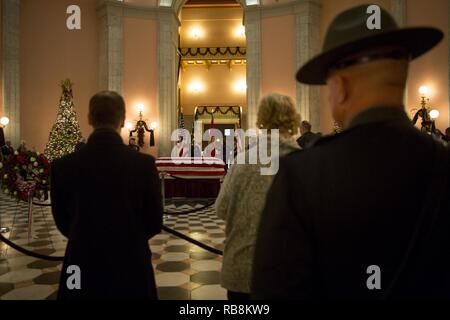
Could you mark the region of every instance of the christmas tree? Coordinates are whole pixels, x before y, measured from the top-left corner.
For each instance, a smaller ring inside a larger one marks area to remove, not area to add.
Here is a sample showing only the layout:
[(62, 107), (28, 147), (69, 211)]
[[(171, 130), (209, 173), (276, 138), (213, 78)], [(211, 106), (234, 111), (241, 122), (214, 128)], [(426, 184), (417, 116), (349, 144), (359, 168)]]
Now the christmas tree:
[(58, 114), (56, 121), (50, 133), (49, 139), (44, 153), (48, 160), (52, 161), (75, 151), (75, 146), (81, 141), (82, 137), (80, 128), (74, 108), (73, 100), (72, 85), (71, 80), (67, 79), (61, 82), (62, 94), (60, 101)]

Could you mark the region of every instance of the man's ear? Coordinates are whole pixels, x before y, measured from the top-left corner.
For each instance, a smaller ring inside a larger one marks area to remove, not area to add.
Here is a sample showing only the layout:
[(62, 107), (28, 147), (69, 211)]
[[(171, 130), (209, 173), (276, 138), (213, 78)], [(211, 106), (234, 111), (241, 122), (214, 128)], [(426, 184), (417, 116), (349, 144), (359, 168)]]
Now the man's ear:
[(122, 118), (120, 122), (120, 129), (124, 128), (125, 124), (125, 118)]
[(329, 79), (328, 83), (330, 90), (330, 98), (332, 98), (333, 99), (335, 103), (340, 104), (338, 105), (343, 104), (346, 100), (348, 95), (346, 83), (345, 79), (343, 76), (336, 74)]
[(88, 123), (91, 127), (92, 125), (92, 118), (90, 114), (88, 116)]

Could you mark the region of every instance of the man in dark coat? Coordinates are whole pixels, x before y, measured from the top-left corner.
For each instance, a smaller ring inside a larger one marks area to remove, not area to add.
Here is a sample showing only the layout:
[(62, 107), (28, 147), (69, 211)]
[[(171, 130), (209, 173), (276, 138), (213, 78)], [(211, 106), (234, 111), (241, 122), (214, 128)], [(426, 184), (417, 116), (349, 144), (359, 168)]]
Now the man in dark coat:
[(300, 127), (301, 136), (297, 140), (297, 142), (302, 149), (306, 149), (314, 145), (315, 142), (321, 137), (321, 133), (314, 133), (311, 131), (312, 127), (310, 123), (307, 121), (302, 121)]
[[(94, 131), (85, 146), (78, 151), (53, 162), (51, 173), (51, 191), (53, 215), (58, 228), (68, 239), (68, 243), (60, 280), (59, 299), (157, 299), (157, 294), (151, 260), (151, 253), (148, 243), (149, 239), (160, 232), (162, 223), (162, 206), (160, 185), (154, 159), (150, 156), (134, 152), (123, 143), (119, 133), (124, 124), (125, 114), (125, 104), (122, 97), (114, 92), (100, 92), (91, 99), (89, 110), (89, 123), (94, 127)], [(81, 288), (76, 287), (77, 281), (75, 270), (69, 266), (76, 266), (80, 269)]]
[(390, 14), (382, 10), (382, 30), (369, 30), (366, 26), (366, 5), (342, 13), (333, 22), (328, 31), (323, 53), (304, 65), (297, 75), (299, 81), (309, 84), (328, 84), (329, 101), (335, 120), (345, 129), (342, 133), (319, 140), (313, 148), (294, 153), (281, 160), (280, 169), (269, 192), (261, 222), (255, 255), (253, 289), (254, 298), (294, 299), (450, 299), (450, 228), (449, 149), (415, 129), (402, 108), (409, 58), (414, 58), (436, 45), (442, 38), (442, 32), (431, 28), (398, 29)]

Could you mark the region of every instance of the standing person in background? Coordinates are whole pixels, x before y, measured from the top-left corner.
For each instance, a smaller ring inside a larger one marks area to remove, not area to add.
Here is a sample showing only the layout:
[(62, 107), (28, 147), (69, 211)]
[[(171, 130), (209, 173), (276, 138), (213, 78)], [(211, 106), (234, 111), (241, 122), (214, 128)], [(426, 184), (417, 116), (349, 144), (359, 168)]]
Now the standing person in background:
[(321, 137), (321, 133), (313, 133), (311, 124), (307, 121), (302, 121), (300, 126), (300, 130), (301, 136), (297, 141), (297, 142), (302, 149), (306, 149), (314, 145), (315, 142)]
[(450, 143), (450, 127), (448, 127), (445, 131), (445, 135), (443, 136), (443, 140), (446, 142), (448, 143), (446, 144)]
[(134, 150), (138, 152), (140, 151), (140, 147), (137, 145), (136, 138), (132, 137), (130, 137), (129, 140), (129, 144), (128, 146), (133, 150)]
[(26, 144), (27, 143), (23, 140), (22, 140), (20, 145), (19, 146), (17, 150), (19, 153), (23, 153), (28, 151)]
[[(125, 104), (123, 98), (115, 92), (105, 91), (97, 94), (91, 98), (89, 106), (89, 123), (95, 128), (86, 145), (78, 151), (54, 161), (51, 167), (51, 195), (54, 220), (61, 233), (68, 238), (68, 242), (60, 282), (58, 298), (62, 300), (97, 299), (157, 299), (157, 294), (148, 241), (161, 231), (162, 219), (162, 204), (160, 182), (153, 157), (133, 151), (122, 142), (120, 132), (125, 120)], [(66, 282), (71, 274), (68, 266), (76, 266), (80, 269), (81, 288), (69, 289)]]
[(8, 156), (13, 154), (14, 153), (14, 149), (11, 144), (11, 141), (7, 140), (9, 141), (6, 141), (5, 145), (1, 147), (1, 152), (4, 156)]
[[(269, 175), (261, 175), (262, 164), (234, 164), (226, 176), (215, 204), (216, 212), (219, 217), (226, 221), (226, 238), (223, 261), (222, 274), (222, 286), (228, 290), (228, 299), (233, 300), (248, 300), (251, 289), (251, 277), (253, 266), (253, 259), (257, 230), (261, 213), (264, 206), (267, 192), (272, 182), (273, 176)], [(296, 111), (294, 103), (290, 97), (278, 94), (272, 94), (262, 99), (259, 107), (257, 124), (260, 129), (274, 130), (279, 129), (279, 157), (300, 149), (293, 137), (297, 132), (300, 121), (300, 116)], [(267, 143), (269, 150), (271, 141), (269, 136)], [(245, 155), (247, 159), (251, 150), (247, 150)], [(264, 146), (253, 146), (259, 148)]]

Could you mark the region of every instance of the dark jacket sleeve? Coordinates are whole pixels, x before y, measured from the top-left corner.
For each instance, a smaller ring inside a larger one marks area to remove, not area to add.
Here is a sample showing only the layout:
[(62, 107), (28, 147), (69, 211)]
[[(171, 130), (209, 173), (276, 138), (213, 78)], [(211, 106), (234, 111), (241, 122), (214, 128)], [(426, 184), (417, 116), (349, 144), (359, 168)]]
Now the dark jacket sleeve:
[(304, 195), (296, 181), (290, 181), (293, 175), (283, 159), (280, 163), (280, 169), (268, 193), (265, 208), (262, 215), (256, 244), (252, 286), (252, 298), (257, 299), (308, 299), (312, 294), (312, 245), (308, 224), (305, 218), (306, 214), (303, 201)]
[(50, 179), (51, 189), (51, 200), (52, 212), (54, 219), (56, 225), (58, 229), (64, 236), (68, 237), (69, 234), (70, 222), (69, 206), (66, 198), (67, 196), (67, 190), (64, 189), (67, 184), (63, 182), (64, 176), (61, 171), (58, 159), (52, 162), (51, 167), (50, 173), (51, 173)]
[(144, 185), (144, 201), (143, 222), (144, 226), (145, 234), (148, 239), (161, 232), (163, 208), (162, 201), (161, 188), (160, 181), (157, 169), (153, 158), (148, 157), (146, 163), (146, 177)]

